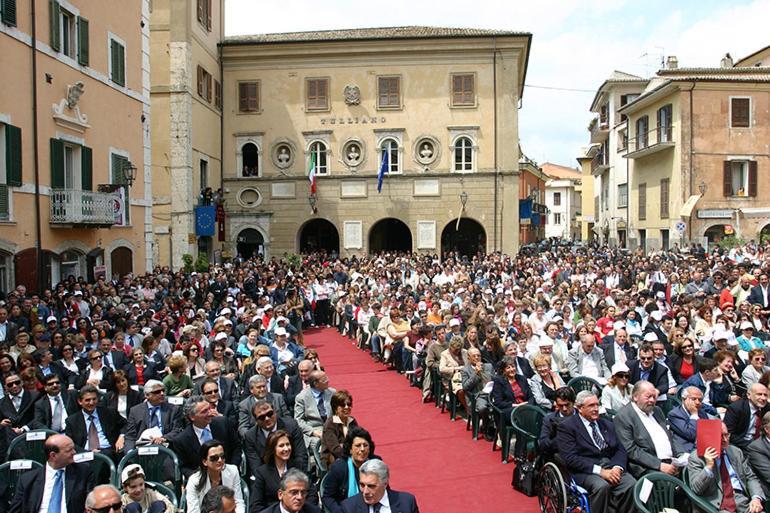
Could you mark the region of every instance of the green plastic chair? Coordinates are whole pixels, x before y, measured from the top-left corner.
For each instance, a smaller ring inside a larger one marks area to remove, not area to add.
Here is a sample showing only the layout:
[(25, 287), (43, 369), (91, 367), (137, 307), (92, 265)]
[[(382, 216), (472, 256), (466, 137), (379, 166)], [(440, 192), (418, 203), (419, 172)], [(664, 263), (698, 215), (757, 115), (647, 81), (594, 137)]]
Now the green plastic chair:
[[(105, 454), (93, 452), (81, 453), (82, 454), (86, 454), (89, 459), (88, 462), (91, 465), (92, 473), (95, 477), (95, 485), (112, 484), (119, 488), (121, 487), (121, 483), (119, 483), (119, 477), (114, 462), (107, 456)], [(79, 455), (76, 454), (76, 462)]]
[(517, 445), (524, 441), (525, 454), (527, 458), (537, 453), (537, 445), (543, 422), (546, 413), (542, 408), (532, 405), (522, 405), (514, 409), (511, 413), (511, 423), (514, 430), (517, 434)]
[(28, 459), (16, 460), (6, 462), (0, 465), (0, 498), (5, 504), (9, 504), (15, 494), (17, 483), (20, 476), (25, 473), (43, 467), (43, 464), (37, 461)]
[(495, 436), (493, 437), (492, 448), (493, 453), (496, 449), (496, 440), (499, 435), (502, 444), (501, 459), (502, 463), (507, 464), (510, 453), (510, 444), (514, 431), (513, 426), (506, 425), (506, 421), (503, 410), (499, 408), (492, 403), (490, 405), (495, 417)]
[(160, 493), (170, 500), (175, 510), (179, 508), (179, 501), (176, 495), (173, 490), (161, 483), (149, 481), (146, 481), (146, 486)]
[(600, 397), (603, 386), (596, 380), (592, 378), (584, 376), (579, 376), (571, 379), (566, 385), (574, 390), (576, 394), (582, 391), (590, 391)]
[(320, 481), (319, 485), (320, 505), (322, 509), (323, 513), (332, 513), (330, 509), (323, 504), (323, 500), (325, 487), (326, 483), (326, 477), (328, 476), (324, 476)]
[(120, 476), (124, 468), (128, 465), (134, 463), (140, 464), (144, 470), (147, 481), (162, 483), (168, 481), (171, 476), (166, 475), (168, 467), (166, 463), (169, 459), (173, 468), (173, 481), (174, 486), (173, 490), (177, 497), (183, 496), (181, 491), (182, 479), (179, 461), (175, 453), (171, 450), (161, 445), (149, 445), (143, 447), (135, 448), (128, 452), (119, 463), (117, 470), (117, 475)]
[(313, 458), (315, 462), (317, 468), (318, 478), (321, 479), (326, 475), (327, 471), (327, 465), (325, 460), (321, 457), (320, 450), (320, 443), (313, 445)]
[[(687, 500), (699, 510), (706, 513), (718, 513), (718, 510), (707, 501), (697, 495), (683, 482), (677, 478), (660, 472), (652, 472), (645, 475), (638, 480), (634, 488), (634, 501), (637, 508), (641, 513), (659, 513), (665, 508), (677, 508), (675, 498), (680, 491), (686, 495)], [(652, 482), (652, 490), (644, 502), (640, 496), (645, 480)]]
[(250, 513), (250, 493), (248, 485), (245, 480), (241, 478), (240, 483), (242, 494), (244, 500), (245, 506), (245, 513)]
[(9, 445), (6, 456), (7, 461), (18, 459), (29, 459), (45, 465), (47, 461), (44, 449), (45, 440), (50, 436), (58, 433), (54, 431), (46, 429), (40, 429), (27, 432), (14, 438)]

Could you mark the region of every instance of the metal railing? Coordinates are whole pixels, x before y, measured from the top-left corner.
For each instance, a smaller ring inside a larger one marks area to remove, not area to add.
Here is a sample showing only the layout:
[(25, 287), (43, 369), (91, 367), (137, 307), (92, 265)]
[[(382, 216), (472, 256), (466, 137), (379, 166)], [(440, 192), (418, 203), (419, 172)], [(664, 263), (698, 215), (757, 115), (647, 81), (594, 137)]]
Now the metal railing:
[(50, 223), (56, 224), (115, 225), (115, 207), (119, 199), (117, 194), (69, 189), (52, 189), (51, 194), (51, 212)]
[(652, 146), (656, 144), (673, 142), (673, 126), (669, 124), (667, 125), (662, 125), (645, 132), (635, 134), (633, 138), (629, 137), (627, 149), (629, 153), (641, 150)]

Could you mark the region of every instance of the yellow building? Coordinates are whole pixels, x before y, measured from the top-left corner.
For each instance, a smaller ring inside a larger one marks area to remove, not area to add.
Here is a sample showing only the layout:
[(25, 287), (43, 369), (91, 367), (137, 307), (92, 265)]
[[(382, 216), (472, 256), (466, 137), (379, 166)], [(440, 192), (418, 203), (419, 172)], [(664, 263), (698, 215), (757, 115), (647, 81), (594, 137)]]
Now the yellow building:
[[(228, 251), (234, 256), (262, 252), (271, 256), (322, 249), (345, 256), (383, 250), (409, 250), (437, 253), (450, 247), (468, 253), (499, 250), (514, 254), (519, 242), (518, 197), (518, 110), (526, 72), (531, 38), (530, 34), (488, 30), (405, 27), (228, 37), (222, 44), (224, 106), (223, 137), (224, 193), (226, 201)], [(317, 191), (311, 194), (308, 169), (314, 169)], [(387, 169), (378, 193), (378, 170)]]
[(582, 176), (580, 188), (581, 200), (581, 215), (577, 216), (580, 224), (581, 241), (590, 241), (594, 239), (596, 235), (594, 230), (596, 219), (596, 205), (598, 197), (594, 194), (594, 177), (592, 173), (592, 162), (595, 156), (592, 152), (596, 151), (599, 146), (594, 146), (584, 149), (582, 154), (577, 158)]
[[(212, 236), (196, 237), (194, 211), (202, 191), (208, 187), (215, 191), (221, 186), (221, 112), (223, 97), (218, 45), (224, 35), (223, 0), (153, 0), (150, 22), (151, 38), (150, 60), (152, 70), (151, 81), (153, 157), (153, 190), (154, 260), (157, 265), (172, 265), (174, 269), (180, 268), (183, 254), (197, 255), (202, 254), (213, 260), (217, 246)], [(228, 98), (233, 98), (234, 88)]]
[(676, 243), (716, 241), (727, 235), (748, 240), (757, 238), (761, 232), (770, 233), (770, 209), (766, 199), (770, 193), (770, 184), (758, 178), (770, 165), (770, 67), (733, 67), (732, 60), (726, 57), (719, 68), (678, 68), (675, 58), (670, 58), (668, 67), (660, 71), (640, 96), (618, 111), (628, 117), (628, 144), (625, 156), (631, 166), (631, 225), (638, 237), (633, 245), (649, 249), (667, 248)]
[[(17, 283), (37, 291), (72, 275), (86, 277), (122, 275), (132, 271), (142, 273), (151, 266), (151, 192), (149, 120), (149, 63), (145, 58), (149, 50), (149, 0), (128, 2), (69, 0), (36, 0), (24, 2), (2, 1), (0, 43), (6, 86), (0, 89), (0, 272), (0, 290), (7, 291)], [(131, 187), (126, 181), (136, 173)]]

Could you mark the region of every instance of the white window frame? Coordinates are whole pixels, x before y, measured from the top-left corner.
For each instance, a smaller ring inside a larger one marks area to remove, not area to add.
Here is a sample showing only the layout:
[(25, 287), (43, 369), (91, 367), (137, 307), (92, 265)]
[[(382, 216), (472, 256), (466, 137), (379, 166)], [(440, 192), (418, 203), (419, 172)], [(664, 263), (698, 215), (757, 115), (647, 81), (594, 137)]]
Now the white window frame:
[[(236, 173), (235, 177), (245, 179), (262, 178), (264, 175), (264, 156), (262, 134), (250, 134), (236, 137)], [(257, 148), (258, 155), (257, 160), (258, 172), (256, 176), (247, 177), (243, 175), (243, 155), (242, 151), (244, 146), (249, 143), (254, 144)]]
[[(729, 96), (729, 102), (728, 127), (732, 129), (745, 130), (752, 128), (753, 124), (753, 100), (751, 96)], [(733, 127), (732, 122), (732, 103), (734, 99), (749, 99), (749, 120), (748, 127)]]
[(384, 147), (386, 144), (390, 146), (388, 150), (391, 153), (395, 151), (397, 159), (395, 166), (394, 165), (392, 159), (389, 159), (388, 166), (388, 174), (401, 174), (403, 171), (403, 160), (402, 156), (403, 154), (401, 142), (398, 138), (391, 136), (384, 136), (378, 143), (378, 148), (377, 171), (378, 173), (382, 165), (382, 159)]
[[(82, 172), (81, 149), (81, 145), (70, 142), (71, 141), (62, 140), (64, 154), (62, 155), (64, 186), (64, 190), (82, 190)], [(68, 148), (71, 152), (71, 159), (70, 163), (71, 171), (71, 176), (68, 180), (68, 173), (67, 152)]]
[[(125, 40), (116, 35), (111, 32), (107, 32), (107, 49), (108, 77), (110, 84), (116, 87), (127, 87), (128, 83), (129, 83), (128, 70), (126, 63), (128, 49)], [(113, 40), (123, 46), (124, 50), (124, 59), (123, 66), (125, 74), (124, 79), (124, 85), (121, 86), (113, 81), (112, 82), (113, 70), (111, 55), (111, 44)]]
[[(452, 160), (452, 172), (462, 174), (476, 172), (477, 148), (476, 141), (469, 134), (460, 134), (453, 139), (451, 148)], [(463, 156), (462, 169), (458, 169), (458, 163), (456, 151), (458, 148), (458, 144), (464, 139), (470, 143), (470, 149), (471, 153), (470, 160), (470, 169), (465, 169), (465, 165), (466, 163)]]
[[(202, 190), (208, 187), (209, 179), (209, 171), (210, 173), (209, 164), (210, 164), (208, 156), (204, 154), (199, 154), (198, 170), (199, 180), (199, 188)], [(203, 180), (204, 176), (203, 172), (204, 166), (205, 164), (205, 184)]]
[[(617, 208), (627, 208), (628, 204), (628, 183), (617, 184), (617, 195), (618, 199), (617, 204)], [(621, 195), (621, 188), (624, 188), (625, 193)]]
[(329, 145), (326, 141), (319, 139), (313, 139), (308, 144), (306, 148), (306, 160), (305, 171), (307, 172), (311, 159), (311, 155), (313, 151), (320, 155), (320, 150), (314, 150), (314, 146), (317, 145), (324, 147), (325, 161), (324, 171), (322, 172), (319, 160), (317, 158), (315, 168), (317, 177), (326, 176), (330, 176), (331, 172), (330, 165), (331, 161), (330, 154)]
[(554, 215), (553, 220), (554, 218), (554, 225), (561, 225), (562, 223), (562, 218), (561, 220), (562, 214), (558, 212), (557, 211)]
[[(62, 54), (73, 59), (77, 59), (78, 49), (78, 22), (77, 24), (78, 15), (73, 13), (71, 10), (63, 5), (60, 5), (60, 22), (59, 27), (61, 50)], [(65, 37), (68, 32), (70, 37)]]
[(738, 198), (749, 197), (749, 177), (750, 173), (749, 160), (739, 159), (730, 160), (731, 176), (731, 184), (735, 184), (735, 178), (734, 178), (736, 171), (735, 167), (737, 163), (742, 166), (743, 178), (743, 186), (744, 194), (737, 194), (733, 186), (733, 193), (730, 197)]

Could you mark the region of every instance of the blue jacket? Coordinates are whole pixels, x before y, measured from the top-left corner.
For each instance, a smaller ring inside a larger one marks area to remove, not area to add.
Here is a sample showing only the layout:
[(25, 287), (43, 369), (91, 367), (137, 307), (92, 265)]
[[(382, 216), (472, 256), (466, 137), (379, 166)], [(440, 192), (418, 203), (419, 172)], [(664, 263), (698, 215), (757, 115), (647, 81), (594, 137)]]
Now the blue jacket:
[[(726, 405), (730, 404), (730, 399), (731, 387), (724, 383), (719, 383), (711, 382), (709, 390), (709, 398), (710, 404), (703, 404), (702, 408), (711, 416), (717, 416), (716, 406)], [(690, 386), (695, 386), (705, 394), (706, 388), (700, 373), (696, 373), (679, 386), (679, 392)]]
[[(697, 420), (691, 418), (689, 413), (685, 408), (683, 404), (670, 411), (667, 417), (669, 423), (674, 445), (673, 448), (676, 455), (684, 452), (690, 453), (695, 449)], [(708, 419), (709, 416), (702, 407), (698, 412), (698, 419)]]

